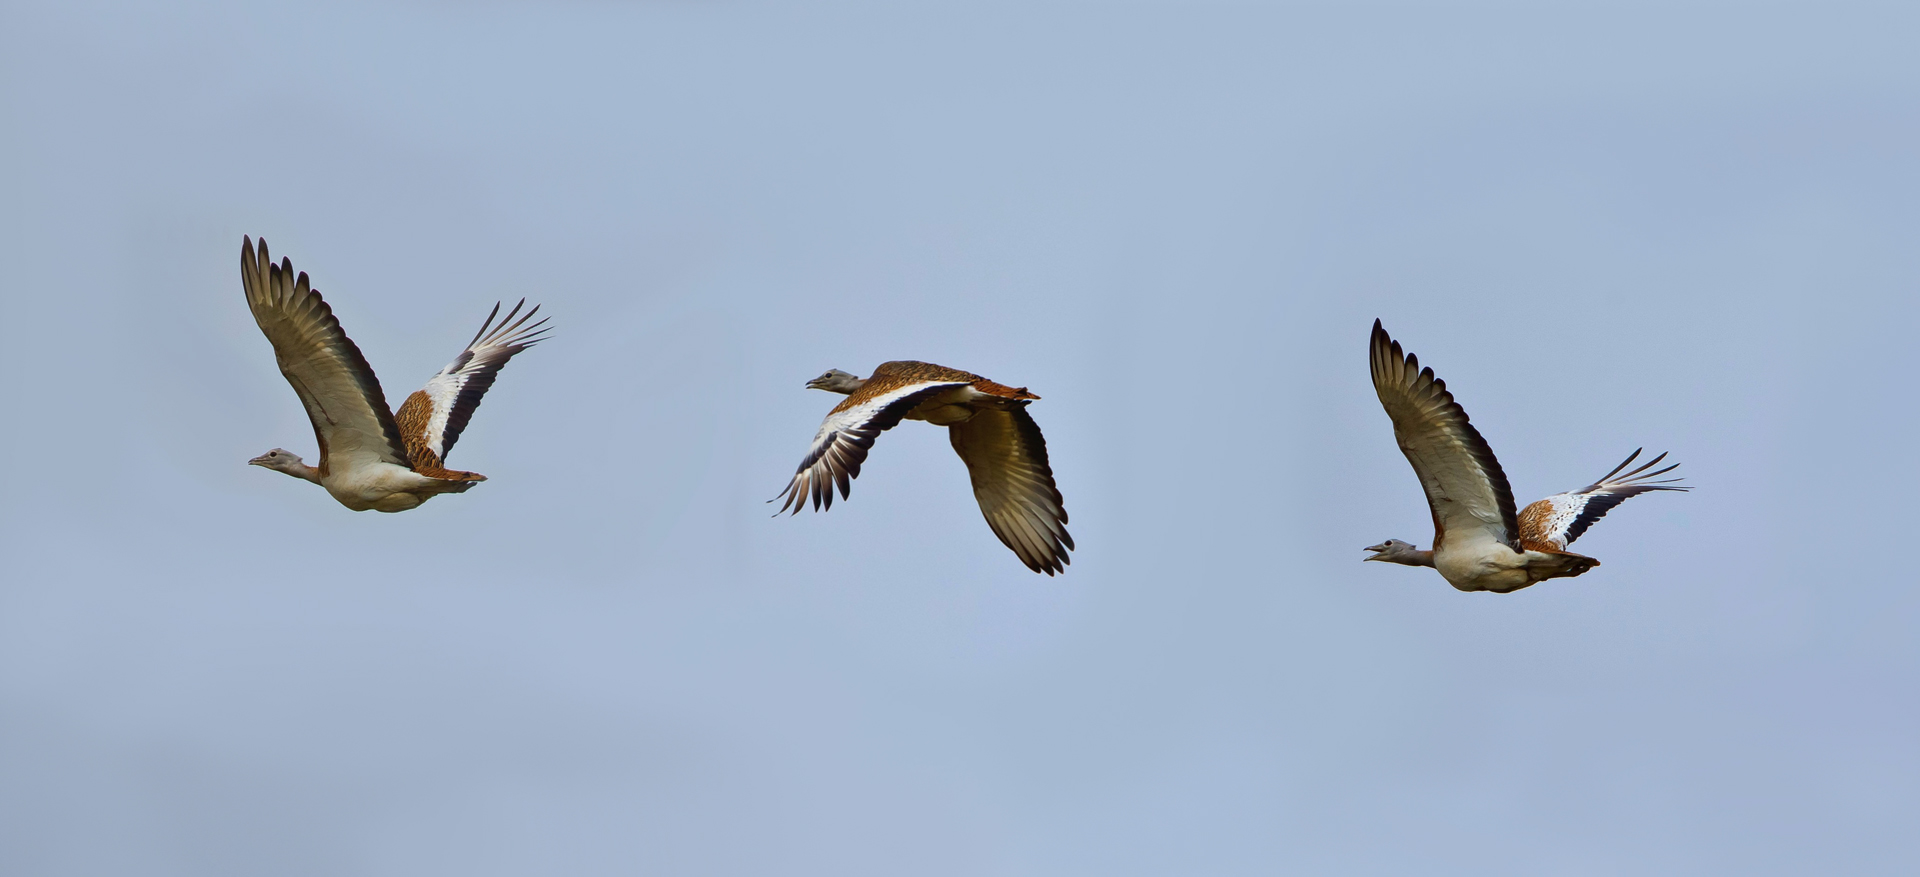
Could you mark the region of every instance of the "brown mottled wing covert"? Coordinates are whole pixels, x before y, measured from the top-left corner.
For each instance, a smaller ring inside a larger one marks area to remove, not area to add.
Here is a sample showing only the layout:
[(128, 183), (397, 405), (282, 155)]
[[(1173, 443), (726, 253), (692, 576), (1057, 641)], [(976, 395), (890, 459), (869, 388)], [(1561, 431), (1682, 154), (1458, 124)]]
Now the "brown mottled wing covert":
[(435, 407), (425, 391), (416, 391), (409, 396), (394, 416), (408, 452), (411, 468), (416, 472), (427, 477), (459, 481), (483, 481), (488, 479), (477, 473), (447, 469), (438, 453), (434, 450), (429, 440)]
[(1045, 440), (1023, 405), (1009, 410), (980, 410), (967, 420), (949, 426), (951, 444), (968, 467), (975, 494), (983, 514), (996, 536), (1032, 570), (1050, 575), (1063, 572), (1074, 544), (1065, 526), (1069, 518), (1050, 469)]
[(432, 417), (432, 404), (424, 391), (416, 391), (407, 397), (394, 416), (408, 454), (411, 467), (416, 471), (424, 474), (441, 468), (441, 461), (428, 445), (425, 436)]
[(1488, 444), (1472, 425), (1468, 417), (1430, 368), (1421, 368), (1415, 355), (1404, 353), (1376, 319), (1370, 342), (1370, 370), (1378, 397), (1393, 423), (1397, 442), (1423, 484), (1436, 525), (1436, 550), (1440, 539), (1485, 537), (1520, 551), (1516, 510), (1509, 483)]
[(296, 276), (288, 259), (274, 266), (263, 239), (256, 255), (251, 238), (243, 238), (241, 268), (246, 299), (256, 322), (272, 345), (281, 371), (298, 394), (311, 420), (320, 448), (320, 469), (325, 473), (330, 458), (350, 458), (359, 463), (384, 462), (408, 467), (408, 455), (376, 376), (355, 344), (345, 334), (328, 306), (303, 272)]
[(913, 361), (890, 361), (877, 366), (862, 386), (829, 412), (836, 413), (867, 405), (873, 401), (902, 389), (918, 385), (934, 385), (951, 386), (985, 380), (977, 375), (928, 363)]

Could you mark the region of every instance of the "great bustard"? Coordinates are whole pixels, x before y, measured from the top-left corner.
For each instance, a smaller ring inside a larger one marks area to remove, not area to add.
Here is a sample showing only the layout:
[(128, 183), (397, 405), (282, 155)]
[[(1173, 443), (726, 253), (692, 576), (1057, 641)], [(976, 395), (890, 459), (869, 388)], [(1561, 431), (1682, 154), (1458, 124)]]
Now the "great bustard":
[(241, 269), (246, 298), (255, 320), (272, 345), (281, 371), (301, 399), (313, 425), (319, 449), (318, 466), (308, 467), (300, 457), (278, 447), (248, 462), (322, 485), (341, 504), (355, 511), (397, 512), (412, 509), (438, 494), (463, 492), (486, 477), (477, 473), (446, 469), (442, 464), (501, 368), (512, 356), (543, 338), (545, 319), (529, 324), (539, 306), (519, 316), (524, 299), (495, 327), (498, 303), (471, 343), (452, 362), (406, 399), (397, 413), (390, 411), (376, 376), (304, 272), (295, 276), (289, 259), (274, 266), (263, 238), (256, 255), (251, 238), (243, 238)]
[(1032, 570), (1050, 575), (1063, 572), (1074, 544), (1065, 527), (1068, 517), (1050, 468), (1044, 438), (1025, 408), (1039, 397), (1022, 388), (1008, 387), (967, 372), (921, 362), (901, 361), (880, 364), (866, 380), (834, 369), (807, 383), (809, 387), (848, 395), (827, 416), (791, 481), (776, 499), (785, 499), (780, 511), (798, 513), (810, 497), (815, 510), (830, 509), (836, 485), (843, 499), (877, 436), (906, 418), (948, 427), (951, 444), (969, 469), (976, 499), (994, 534)]
[(1663, 453), (1632, 471), (1621, 472), (1639, 456), (1639, 449), (1593, 485), (1539, 500), (1517, 513), (1509, 484), (1492, 450), (1431, 368), (1421, 368), (1415, 355), (1403, 353), (1376, 319), (1370, 340), (1370, 369), (1377, 395), (1393, 423), (1396, 440), (1419, 478), (1427, 496), (1435, 528), (1432, 550), (1420, 550), (1396, 538), (1365, 549), (1375, 553), (1364, 560), (1433, 567), (1455, 588), (1465, 591), (1511, 592), (1550, 578), (1577, 576), (1600, 564), (1596, 559), (1564, 550), (1590, 526), (1626, 499), (1650, 491), (1685, 491), (1686, 487), (1670, 486), (1681, 479), (1651, 480), (1676, 468), (1677, 464), (1649, 472), (1667, 456)]

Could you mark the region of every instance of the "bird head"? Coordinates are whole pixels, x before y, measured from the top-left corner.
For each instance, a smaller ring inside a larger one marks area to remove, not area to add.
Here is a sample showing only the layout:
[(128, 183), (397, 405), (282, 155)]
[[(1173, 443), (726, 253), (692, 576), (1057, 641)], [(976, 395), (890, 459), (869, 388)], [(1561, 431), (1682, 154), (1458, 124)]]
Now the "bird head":
[(1404, 562), (1412, 557), (1417, 550), (1412, 544), (1396, 539), (1389, 539), (1382, 543), (1362, 549), (1375, 553), (1363, 559), (1364, 561)]
[(248, 461), (250, 465), (255, 465), (292, 474), (298, 468), (304, 466), (302, 458), (284, 449), (275, 448)]
[(824, 390), (844, 394), (851, 394), (864, 385), (865, 381), (849, 373), (833, 368), (807, 383), (807, 388)]

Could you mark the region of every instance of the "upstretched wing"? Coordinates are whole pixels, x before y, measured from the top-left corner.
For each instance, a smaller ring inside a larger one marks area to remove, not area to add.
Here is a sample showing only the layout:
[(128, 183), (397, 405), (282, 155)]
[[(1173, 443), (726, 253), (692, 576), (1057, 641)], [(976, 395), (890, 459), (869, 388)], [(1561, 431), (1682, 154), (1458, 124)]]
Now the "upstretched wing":
[(951, 444), (968, 467), (976, 498), (985, 517), (996, 536), (1032, 570), (1050, 575), (1063, 572), (1074, 544), (1065, 526), (1068, 516), (1050, 468), (1045, 441), (1040, 430), (1023, 405), (1010, 410), (981, 409), (969, 419), (949, 426)]
[(1404, 353), (1376, 319), (1370, 342), (1370, 369), (1377, 395), (1393, 423), (1396, 439), (1423, 485), (1435, 524), (1435, 549), (1443, 539), (1485, 539), (1519, 550), (1515, 505), (1507, 479), (1489, 446), (1431, 368), (1421, 368), (1415, 355)]
[(1580, 490), (1558, 494), (1532, 503), (1521, 514), (1519, 520), (1522, 545), (1534, 550), (1540, 550), (1536, 545), (1562, 551), (1609, 511), (1631, 497), (1652, 491), (1687, 491), (1690, 487), (1672, 486), (1680, 478), (1652, 480), (1678, 467), (1677, 463), (1654, 471), (1647, 471), (1666, 458), (1665, 452), (1624, 475), (1619, 474), (1637, 458), (1643, 449), (1636, 449), (1623, 463), (1594, 483)]
[(250, 238), (243, 238), (241, 269), (246, 299), (255, 320), (274, 348), (279, 368), (299, 396), (310, 417), (320, 449), (319, 468), (324, 475), (332, 462), (353, 466), (377, 462), (409, 466), (403, 440), (375, 375), (356, 345), (347, 337), (329, 308), (303, 271), (296, 276), (288, 259), (274, 266), (263, 238), (256, 253)]
[(516, 354), (543, 339), (550, 328), (543, 328), (546, 318), (529, 323), (540, 308), (536, 306), (521, 317), (522, 299), (496, 327), (497, 304), (476, 336), (454, 360), (405, 401), (396, 416), (416, 470), (439, 469), (503, 366)]
[(870, 394), (865, 391), (875, 385), (870, 381), (867, 388), (850, 396), (827, 416), (789, 484), (774, 500), (785, 500), (776, 515), (789, 509), (796, 515), (810, 496), (815, 510), (830, 509), (836, 484), (843, 499), (849, 497), (851, 480), (856, 477), (874, 441), (881, 432), (891, 428), (927, 398), (956, 387), (968, 385), (968, 381), (915, 381)]

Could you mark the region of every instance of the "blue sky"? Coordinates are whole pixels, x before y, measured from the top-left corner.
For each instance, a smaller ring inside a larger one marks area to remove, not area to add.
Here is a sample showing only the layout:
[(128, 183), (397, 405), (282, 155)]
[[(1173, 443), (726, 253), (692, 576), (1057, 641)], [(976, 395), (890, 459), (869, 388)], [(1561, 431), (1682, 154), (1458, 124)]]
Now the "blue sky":
[[(1839, 5), (842, 3), (135, 5), (15, 2), (0, 10), (0, 286), (13, 330), (1, 352), (0, 498), (0, 872), (25, 875), (803, 874), (807, 875), (1897, 873), (1920, 867), (1919, 595), (1906, 557), (1919, 478), (1910, 374), (1920, 278), (1920, 70), (1910, 9)], [(397, 399), (450, 359), (497, 298), (541, 301), (558, 331), (505, 370), (449, 462), (492, 480), (404, 515), (350, 514), (316, 488), (243, 464), (275, 445), (314, 455), (310, 427), (243, 304), (235, 262), (245, 233), (307, 270)], [(1588, 483), (1635, 447), (1672, 451), (1696, 492), (1635, 499), (1581, 538), (1603, 567), (1509, 596), (1456, 593), (1432, 572), (1358, 562), (1382, 538), (1430, 540), (1428, 513), (1366, 378), (1365, 341), (1374, 317), (1444, 377), (1499, 455), (1521, 502)], [(912, 422), (882, 437), (847, 503), (787, 520), (767, 515), (833, 397), (801, 387), (822, 370), (923, 358), (1033, 389), (1079, 549), (1065, 577), (1032, 575), (986, 529), (944, 435)]]

